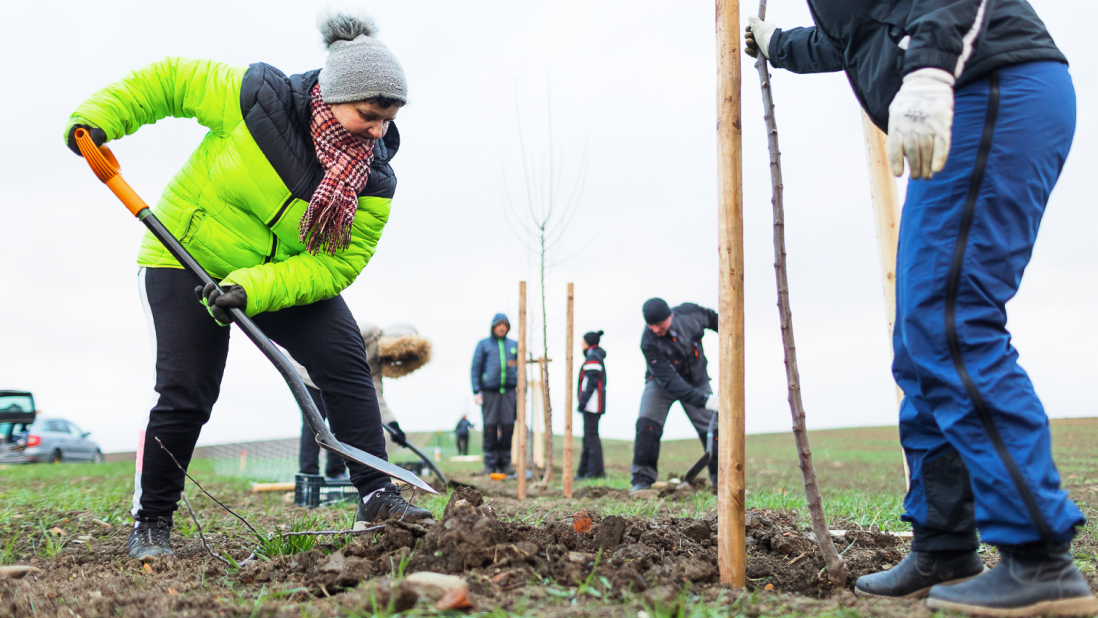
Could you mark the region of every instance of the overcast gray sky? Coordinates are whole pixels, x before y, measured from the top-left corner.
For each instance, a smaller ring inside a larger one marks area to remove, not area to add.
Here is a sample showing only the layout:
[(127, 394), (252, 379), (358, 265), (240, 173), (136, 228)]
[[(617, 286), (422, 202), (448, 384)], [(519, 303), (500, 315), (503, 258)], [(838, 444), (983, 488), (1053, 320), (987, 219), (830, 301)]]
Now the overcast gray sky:
[[(471, 352), (498, 310), (516, 319), (519, 279), (536, 288), (536, 262), (502, 220), (504, 183), (521, 194), (523, 176), (515, 110), (521, 115), (529, 160), (536, 165), (548, 156), (547, 85), (551, 84), (554, 152), (561, 157), (566, 186), (586, 146), (588, 168), (579, 212), (560, 247), (561, 262), (547, 275), (554, 406), (563, 409), (565, 283), (576, 282), (576, 340), (587, 330), (603, 329), (610, 386), (604, 436), (631, 439), (643, 382), (641, 303), (652, 296), (716, 307), (717, 285), (714, 9), (709, 0), (563, 2), (367, 2), (380, 27), (379, 35), (399, 57), (408, 75), (412, 104), (399, 113), (402, 147), (393, 164), (400, 181), (389, 223), (372, 262), (344, 296), (361, 322), (414, 324), (434, 342), (435, 360), (416, 374), (385, 386), (389, 403), (408, 430), (450, 429), (465, 411), (479, 425), (469, 386)], [(313, 20), (320, 3), (293, 1), (103, 2), (6, 3), (0, 10), (0, 48), (8, 68), (0, 173), (4, 194), (0, 247), (0, 387), (33, 390), (44, 413), (74, 420), (110, 450), (131, 450), (152, 400), (150, 348), (137, 292), (135, 256), (143, 228), (62, 144), (63, 122), (82, 99), (130, 70), (170, 54), (242, 64), (264, 61), (292, 74), (321, 66), (324, 55)], [(897, 415), (859, 112), (843, 74), (802, 76), (773, 71), (785, 179), (790, 286), (808, 424), (814, 428), (893, 424)], [(1070, 62), (1080, 105), (1075, 145), (1051, 201), (1022, 291), (1009, 306), (1014, 341), (1051, 417), (1095, 415), (1097, 256), (1092, 238), (1098, 222), (1092, 172), (1098, 164), (1098, 57), (1092, 42), (1098, 4), (1078, 1), (1034, 0), (1033, 4)], [(751, 432), (785, 431), (790, 425), (776, 307), (766, 149), (757, 75), (744, 59), (743, 128), (746, 268), (747, 430)], [(300, 414), (278, 374), (240, 333), (235, 331), (221, 396), (201, 444), (296, 435)], [(168, 119), (112, 144), (129, 182), (151, 203), (205, 133), (194, 120)], [(811, 24), (804, 0), (771, 3), (769, 18), (784, 28)], [(688, 438), (693, 433), (676, 405), (664, 436)], [(710, 334), (705, 341), (716, 377), (717, 338)], [(744, 2), (743, 23), (756, 5)]]

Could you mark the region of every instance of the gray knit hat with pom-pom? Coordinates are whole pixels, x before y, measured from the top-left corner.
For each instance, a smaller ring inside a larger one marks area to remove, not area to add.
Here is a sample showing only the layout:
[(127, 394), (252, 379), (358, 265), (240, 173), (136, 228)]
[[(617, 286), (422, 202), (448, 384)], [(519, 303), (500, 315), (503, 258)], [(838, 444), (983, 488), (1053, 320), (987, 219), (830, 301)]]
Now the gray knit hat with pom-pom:
[(372, 17), (343, 10), (327, 10), (318, 15), (317, 24), (328, 52), (326, 62), (319, 76), (319, 84), (324, 101), (329, 104), (358, 101), (380, 96), (408, 103), (407, 86), (404, 71), (393, 53), (381, 42), (374, 37), (377, 28)]

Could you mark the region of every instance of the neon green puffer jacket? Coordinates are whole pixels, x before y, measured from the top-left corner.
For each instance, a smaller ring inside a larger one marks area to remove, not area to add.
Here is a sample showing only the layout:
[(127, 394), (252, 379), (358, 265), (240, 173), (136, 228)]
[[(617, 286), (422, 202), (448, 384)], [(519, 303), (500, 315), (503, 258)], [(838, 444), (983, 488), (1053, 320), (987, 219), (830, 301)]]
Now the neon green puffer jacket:
[[(316, 156), (309, 128), (309, 93), (320, 70), (289, 77), (263, 63), (241, 67), (214, 62), (170, 57), (143, 67), (92, 95), (74, 111), (66, 126), (65, 137), (74, 123), (100, 127), (112, 141), (168, 116), (194, 118), (210, 131), (162, 194), (153, 211), (213, 278), (245, 287), (248, 315), (316, 302), (337, 295), (354, 281), (372, 256), (388, 218), (396, 181), (389, 163), (399, 146), (399, 135), (394, 124), (383, 139), (376, 142), (370, 178), (360, 195), (349, 247), (334, 254), (309, 254), (299, 239), (298, 224), (324, 172)], [(137, 258), (140, 266), (183, 268), (151, 234), (146, 232)]]

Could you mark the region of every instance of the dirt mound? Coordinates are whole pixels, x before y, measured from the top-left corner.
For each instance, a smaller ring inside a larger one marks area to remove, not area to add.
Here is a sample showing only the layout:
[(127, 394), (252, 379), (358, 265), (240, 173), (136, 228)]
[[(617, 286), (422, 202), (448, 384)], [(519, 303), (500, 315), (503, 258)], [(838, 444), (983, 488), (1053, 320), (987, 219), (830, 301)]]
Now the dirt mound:
[[(67, 615), (68, 607), (79, 602), (81, 616), (168, 616), (182, 613), (219, 614), (226, 610), (225, 595), (237, 588), (278, 591), (286, 604), (328, 598), (348, 611), (370, 613), (372, 608), (391, 605), (397, 611), (415, 604), (416, 597), (401, 580), (410, 573), (424, 570), (463, 576), (478, 607), (509, 607), (519, 595), (529, 600), (581, 586), (594, 587), (605, 600), (619, 599), (628, 591), (656, 599), (671, 599), (687, 584), (700, 594), (718, 590), (716, 519), (662, 518), (653, 519), (604, 516), (589, 508), (590, 528), (577, 534), (570, 514), (532, 524), (502, 519), (475, 489), (463, 488), (453, 494), (440, 521), (414, 522), (391, 518), (377, 531), (353, 539), (324, 538), (307, 552), (251, 560), (237, 570), (209, 557), (196, 538), (172, 537), (177, 557), (145, 568), (124, 559), (126, 531), (123, 526), (107, 531), (89, 522), (78, 525), (88, 542), (67, 546), (54, 560), (35, 558), (27, 562), (43, 570), (19, 580), (0, 578), (0, 616)], [(748, 588), (790, 592), (818, 598), (832, 595), (811, 533), (798, 528), (788, 514), (751, 510), (747, 515)], [(894, 565), (902, 558), (900, 540), (884, 533), (851, 531), (836, 539), (853, 577)], [(249, 546), (217, 534), (207, 534), (211, 545), (240, 563), (252, 552)]]

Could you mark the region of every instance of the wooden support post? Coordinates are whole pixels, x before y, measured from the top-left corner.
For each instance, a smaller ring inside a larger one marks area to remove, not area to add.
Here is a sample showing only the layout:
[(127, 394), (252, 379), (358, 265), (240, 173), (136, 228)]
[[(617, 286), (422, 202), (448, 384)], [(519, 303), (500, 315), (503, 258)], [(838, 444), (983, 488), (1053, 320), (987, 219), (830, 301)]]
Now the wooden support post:
[(742, 588), (746, 584), (744, 433), (745, 393), (744, 370), (744, 326), (741, 107), (740, 25), (738, 0), (716, 0), (718, 162), (718, 209), (720, 373), (719, 380), (720, 405), (718, 455), (718, 561), (721, 582)]
[(539, 360), (541, 381), (542, 399), (544, 442), (543, 448), (544, 458), (543, 466), (544, 474), (541, 484), (542, 488), (547, 489), (552, 480), (553, 466), (553, 437), (551, 421), (552, 415), (552, 409), (550, 396), (548, 366), (549, 359), (543, 357)]
[(534, 467), (544, 469), (545, 465), (544, 432), (544, 422), (542, 412), (544, 404), (544, 393), (542, 389), (541, 368), (540, 358), (537, 362), (537, 377), (529, 382), (531, 395), (530, 400), (530, 412), (529, 416), (532, 420), (532, 432), (533, 436), (532, 451), (532, 460)]
[(572, 420), (574, 412), (573, 407), (573, 320), (574, 298), (574, 283), (567, 283), (567, 319), (566, 323), (565, 390), (563, 453), (562, 470), (563, 494), (566, 499), (572, 499), (573, 432)]
[(517, 362), (518, 366), (518, 382), (516, 390), (516, 399), (517, 403), (515, 432), (518, 442), (518, 456), (515, 461), (517, 481), (517, 497), (520, 501), (526, 498), (526, 449), (527, 433), (525, 407), (526, 401), (526, 322), (526, 281), (520, 281), (519, 288), (519, 320)]
[[(891, 346), (896, 309), (896, 296), (895, 292), (898, 239), (901, 212), (895, 179), (891, 172), (886, 151), (887, 136), (874, 124), (863, 110), (862, 115), (875, 226), (879, 249), (889, 342)], [(906, 456), (902, 456), (906, 484), (910, 489), (910, 474)], [(896, 384), (897, 403), (902, 405), (903, 391)]]

